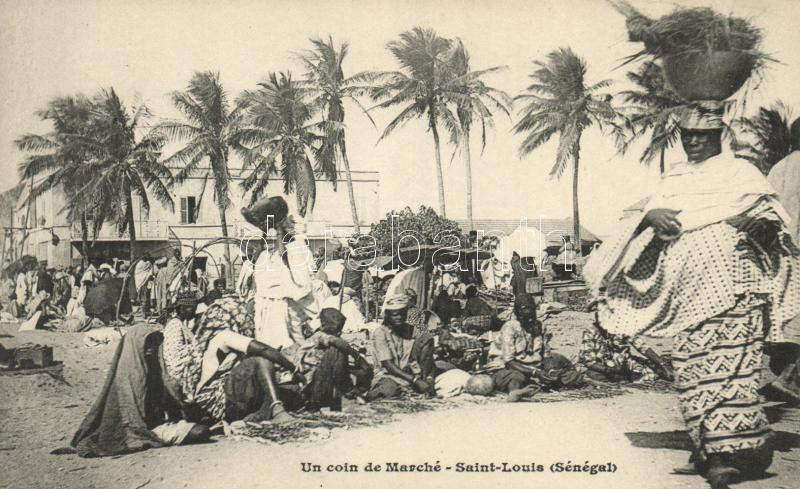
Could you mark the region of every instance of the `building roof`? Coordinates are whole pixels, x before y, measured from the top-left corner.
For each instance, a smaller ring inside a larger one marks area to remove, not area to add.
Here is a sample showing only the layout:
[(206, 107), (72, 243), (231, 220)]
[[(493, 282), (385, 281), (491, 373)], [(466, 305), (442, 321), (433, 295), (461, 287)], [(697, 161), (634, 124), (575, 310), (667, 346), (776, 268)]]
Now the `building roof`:
[[(570, 241), (574, 241), (573, 230), (573, 220), (568, 218), (562, 219), (542, 218), (544, 219), (528, 219), (528, 229), (536, 229), (546, 236), (551, 233), (547, 241), (547, 245), (562, 245), (561, 237), (569, 237)], [(520, 220), (479, 220), (473, 220), (473, 225), (476, 230), (482, 230), (487, 235), (499, 232), (510, 235), (520, 227)], [(595, 234), (588, 230), (585, 226), (581, 225), (581, 240), (583, 245), (590, 245), (601, 241)], [(455, 219), (454, 221), (460, 226), (463, 231), (468, 232), (468, 227), (467, 220), (463, 219)]]

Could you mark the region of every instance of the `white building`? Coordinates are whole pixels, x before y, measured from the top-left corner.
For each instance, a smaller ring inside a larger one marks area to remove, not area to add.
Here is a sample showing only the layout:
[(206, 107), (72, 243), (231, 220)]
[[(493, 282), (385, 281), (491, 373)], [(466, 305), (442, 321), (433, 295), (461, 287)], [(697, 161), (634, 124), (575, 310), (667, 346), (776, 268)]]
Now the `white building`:
[[(173, 190), (174, 212), (151, 199), (151, 210), (146, 214), (134, 196), (134, 216), (138, 255), (147, 253), (155, 257), (166, 255), (171, 248), (180, 246), (185, 254), (209, 241), (222, 236), (218, 209), (213, 199), (213, 176), (204, 179), (206, 171), (201, 169), (197, 174)], [(34, 205), (29, 206), (25, 203), (28, 193), (26, 189), (19, 197), (13, 215), (16, 231), (12, 233), (16, 259), (22, 254), (32, 255), (54, 267), (80, 263), (82, 242), (80, 222), (68, 223), (64, 212), (64, 194), (58, 189), (37, 197)], [(313, 250), (323, 245), (326, 236), (344, 237), (354, 233), (345, 175), (340, 171), (335, 192), (332, 182), (318, 178), (316, 202), (313, 212), (309, 212), (304, 223), (305, 233)], [(370, 224), (379, 220), (379, 171), (354, 171), (352, 175), (357, 209), (362, 232), (367, 232)], [(114, 223), (106, 223), (100, 228), (90, 252), (91, 258), (109, 261), (114, 258), (129, 259), (129, 243), (127, 230), (120, 236)], [(229, 237), (244, 237), (253, 235), (252, 227), (241, 216), (240, 209), (247, 204), (238, 184), (244, 177), (240, 170), (232, 169), (232, 204), (226, 214)], [(214, 265), (221, 267), (224, 263), (224, 246), (209, 247), (209, 255), (198, 256), (197, 268), (206, 268), (211, 276), (217, 276), (218, 271)], [(283, 182), (279, 177), (266, 188), (266, 195), (283, 195), (292, 209), (296, 201), (294, 195), (287, 196), (283, 194)], [(240, 263), (238, 248), (231, 246), (231, 254), (236, 264)], [(53, 235), (59, 237), (58, 244), (54, 244)], [(93, 239), (91, 221), (89, 240)]]

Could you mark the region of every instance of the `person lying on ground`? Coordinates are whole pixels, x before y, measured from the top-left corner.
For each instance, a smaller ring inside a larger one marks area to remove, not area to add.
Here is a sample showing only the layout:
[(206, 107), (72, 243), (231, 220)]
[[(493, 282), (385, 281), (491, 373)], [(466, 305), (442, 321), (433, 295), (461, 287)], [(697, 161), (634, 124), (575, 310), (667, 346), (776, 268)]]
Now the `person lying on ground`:
[[(341, 411), (341, 395), (352, 398), (364, 395), (369, 390), (374, 370), (356, 349), (340, 337), (347, 318), (335, 308), (323, 308), (320, 314), (320, 328), (302, 344), (287, 350), (285, 354), (293, 359), (294, 364), (309, 382), (302, 392), (306, 403), (306, 410), (315, 411), (325, 407)], [(353, 361), (353, 366), (349, 361), (350, 357)]]
[(522, 293), (515, 297), (513, 317), (505, 323), (490, 345), (487, 369), (492, 373), (496, 389), (508, 393), (508, 402), (516, 402), (536, 392), (535, 386), (553, 389), (577, 385), (580, 381), (580, 376), (568, 360), (562, 355), (549, 351), (547, 336), (543, 334), (542, 325), (536, 318), (536, 306), (532, 295)]
[(434, 360), (434, 337), (427, 333), (418, 333), (415, 328), (407, 323), (407, 316), (410, 300), (406, 294), (397, 294), (387, 300), (384, 309), (384, 323), (373, 332), (373, 344), (375, 359), (378, 364), (372, 386), (365, 399), (369, 401), (384, 398), (396, 397), (406, 388), (431, 396), (435, 395), (434, 386), (435, 365)]

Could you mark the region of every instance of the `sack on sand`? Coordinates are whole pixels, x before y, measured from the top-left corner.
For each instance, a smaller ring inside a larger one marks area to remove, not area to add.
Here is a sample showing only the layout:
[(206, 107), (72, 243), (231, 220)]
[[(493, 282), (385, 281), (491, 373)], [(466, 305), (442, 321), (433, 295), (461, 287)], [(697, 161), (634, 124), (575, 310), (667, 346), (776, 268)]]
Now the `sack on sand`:
[(471, 376), (468, 372), (458, 369), (453, 369), (445, 372), (438, 376), (435, 381), (435, 389), (438, 396), (445, 398), (453, 397), (462, 393)]

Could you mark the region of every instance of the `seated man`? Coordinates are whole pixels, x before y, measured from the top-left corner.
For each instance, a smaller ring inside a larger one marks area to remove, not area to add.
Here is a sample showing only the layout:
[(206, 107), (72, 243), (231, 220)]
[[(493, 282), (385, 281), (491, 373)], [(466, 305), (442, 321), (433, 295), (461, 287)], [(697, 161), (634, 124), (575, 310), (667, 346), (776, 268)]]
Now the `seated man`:
[[(373, 374), (371, 365), (346, 341), (340, 337), (346, 321), (345, 316), (334, 308), (323, 308), (320, 314), (320, 328), (309, 337), (304, 344), (298, 346), (293, 356), (295, 365), (309, 382), (303, 393), (307, 402), (306, 407), (309, 411), (315, 411), (327, 406), (333, 410), (341, 410), (341, 395), (353, 398), (366, 393), (369, 389)], [(353, 359), (354, 367), (349, 366), (348, 357)], [(355, 387), (350, 375), (356, 378)]]
[[(331, 308), (336, 309), (341, 312), (346, 319), (345, 326), (345, 330), (349, 332), (357, 332), (364, 328), (366, 321), (357, 303), (354, 299), (355, 291), (349, 287), (345, 287), (341, 292), (342, 294), (341, 298), (337, 295), (330, 295), (323, 300), (321, 304), (321, 308)], [(318, 318), (315, 318), (311, 323), (319, 323)], [(315, 329), (312, 325), (312, 329)]]
[(478, 296), (478, 289), (474, 284), (470, 284), (465, 289), (466, 303), (464, 309), (464, 315), (468, 317), (473, 316), (493, 315), (493, 311), (491, 307), (488, 303)]
[(533, 296), (524, 293), (515, 295), (513, 319), (506, 321), (490, 345), (487, 367), (492, 373), (496, 389), (509, 393), (508, 402), (516, 402), (535, 392), (532, 384), (553, 388), (572, 385), (578, 382), (580, 377), (567, 359), (560, 354), (550, 354), (546, 338), (543, 334), (541, 323), (536, 319), (536, 308)]
[(226, 280), (223, 278), (218, 278), (213, 281), (213, 288), (208, 292), (204, 298), (204, 302), (209, 306), (215, 301), (221, 298), (224, 294), (226, 290)]
[(371, 390), (366, 394), (367, 401), (395, 397), (405, 388), (409, 387), (416, 391), (430, 396), (434, 395), (434, 338), (426, 333), (419, 334), (413, 326), (407, 323), (407, 312), (410, 305), (410, 298), (405, 294), (397, 294), (387, 300), (384, 309), (384, 323), (373, 332), (373, 345), (375, 357), (378, 366)]
[(119, 346), (100, 396), (73, 439), (71, 444), (81, 456), (106, 456), (173, 444), (182, 444), (205, 440), (209, 434), (208, 426), (223, 420), (232, 421), (236, 420), (285, 422), (292, 421), (279, 398), (275, 380), (276, 364), (290, 371), (298, 382), (304, 383), (304, 379), (291, 362), (276, 350), (240, 333), (246, 330), (246, 313), (243, 303), (235, 300), (216, 302), (195, 325), (196, 298), (192, 296), (178, 296), (177, 315), (169, 320), (162, 333), (143, 325), (132, 328), (124, 337)]

